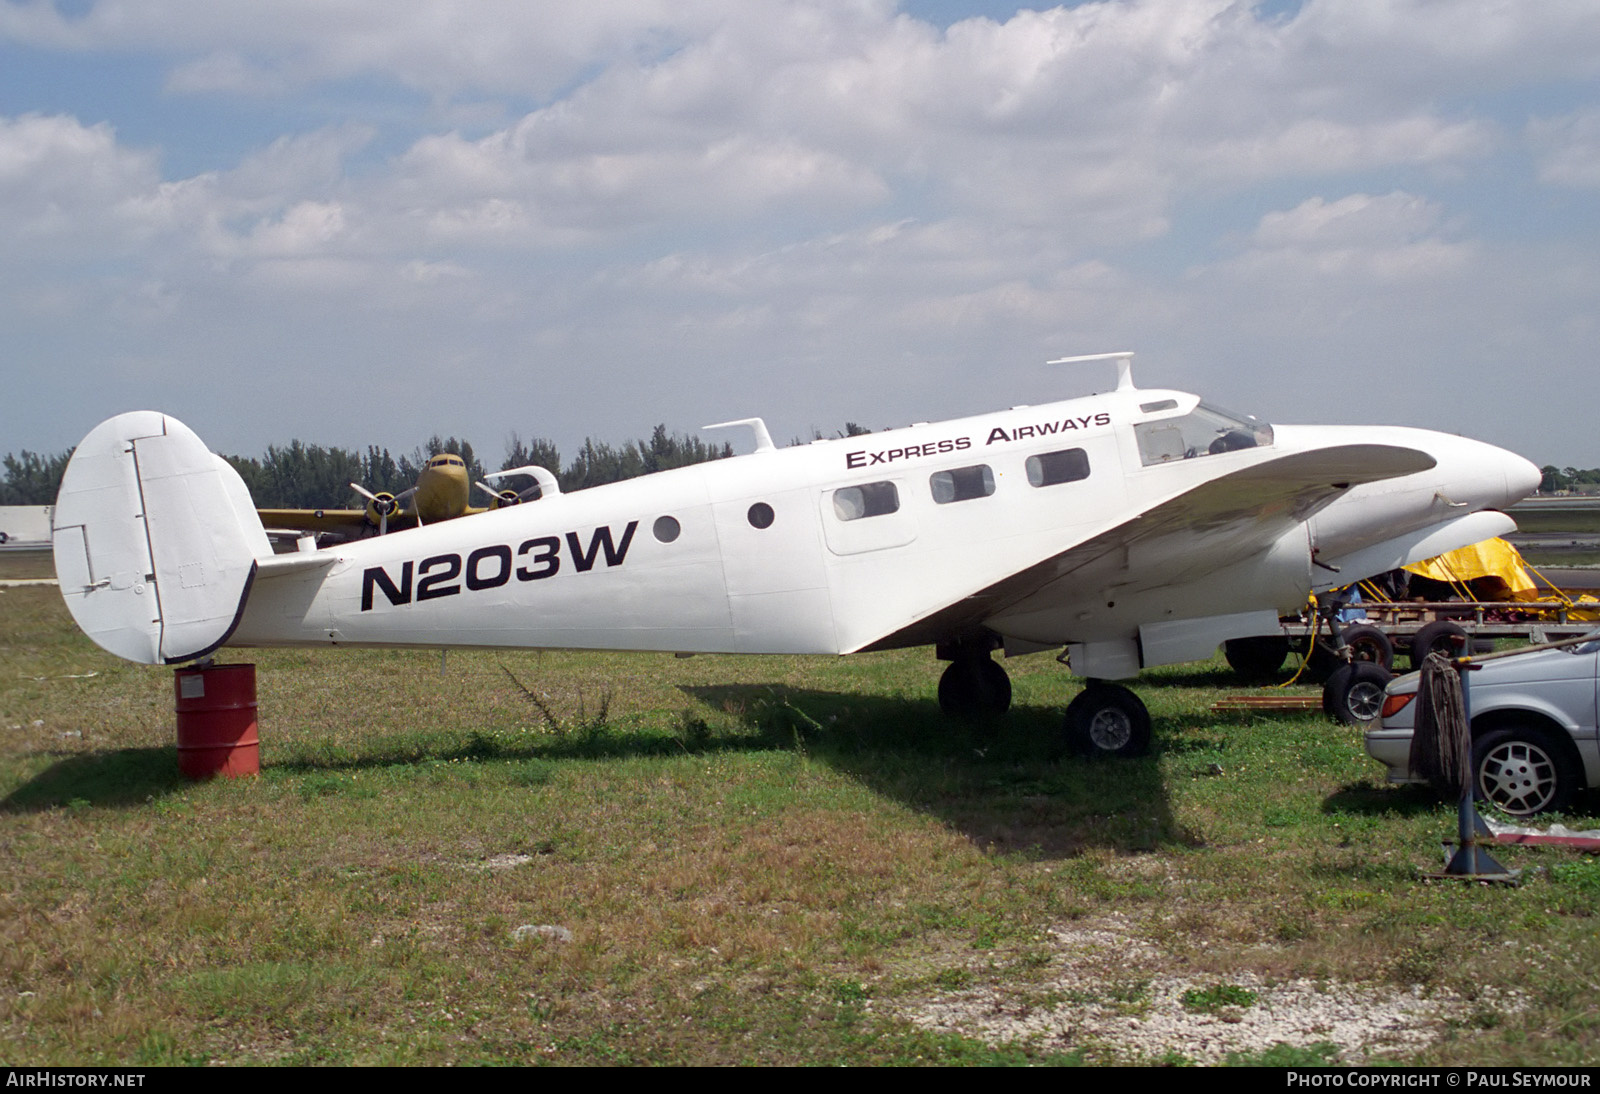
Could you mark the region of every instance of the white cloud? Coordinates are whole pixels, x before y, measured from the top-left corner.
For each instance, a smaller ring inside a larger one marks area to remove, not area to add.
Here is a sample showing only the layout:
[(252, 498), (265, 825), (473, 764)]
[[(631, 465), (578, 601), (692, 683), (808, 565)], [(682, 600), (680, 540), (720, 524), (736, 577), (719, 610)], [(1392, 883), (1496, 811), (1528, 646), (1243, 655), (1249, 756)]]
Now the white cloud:
[(506, 3), (501, 0), (269, 0), (243, 5), (216, 4), (203, 0), (96, 0), (82, 16), (66, 16), (46, 0), (0, 5), (0, 38), (47, 47), (110, 51), (145, 50), (184, 57), (174, 68), (172, 86), (185, 91), (283, 92), (311, 83), (375, 75), (446, 96), (467, 90), (548, 95), (600, 62), (669, 50), (714, 25), (731, 5), (727, 0), (615, 0), (601, 5), (546, 2)]
[(1339, 291), (1384, 288), (1387, 292), (1399, 283), (1433, 284), (1436, 279), (1451, 277), (1468, 268), (1477, 250), (1473, 243), (1452, 240), (1442, 231), (1443, 211), (1433, 202), (1398, 191), (1385, 195), (1351, 194), (1333, 201), (1314, 197), (1289, 210), (1263, 215), (1242, 254), (1199, 273), (1203, 276), (1218, 273), (1254, 281), (1272, 281), (1282, 289), (1299, 285), (1304, 292), (1328, 294), (1336, 284)]
[(1263, 216), (1252, 237), (1252, 243), (1260, 249), (1283, 249), (1293, 247), (1309, 249), (1344, 248), (1354, 246), (1388, 246), (1410, 242), (1436, 227), (1440, 219), (1440, 211), (1437, 205), (1410, 194), (1396, 192), (1376, 197), (1364, 194), (1354, 194), (1330, 202), (1318, 197), (1309, 199), (1291, 210), (1269, 213)]
[(1600, 187), (1600, 109), (1592, 109), (1557, 118), (1535, 119), (1529, 123), (1527, 130), (1529, 140), (1539, 155), (1539, 178), (1543, 181), (1564, 187), (1583, 188)]
[(120, 147), (109, 124), (86, 126), (71, 117), (26, 115), (16, 118), (0, 118), (0, 235), (14, 247), (41, 256), (66, 248), (117, 247), (144, 219), (135, 197), (155, 191), (160, 180), (154, 155)]
[[(433, 431), (444, 409), (383, 394), (454, 360), (485, 390), (515, 375), (570, 429), (603, 431), (622, 408), (688, 428), (707, 418), (788, 407), (804, 424), (872, 404), (922, 416), (1050, 395), (1056, 378), (1032, 380), (1043, 357), (1130, 346), (1204, 372), (1244, 340), (1265, 348), (1237, 358), (1243, 372), (1310, 339), (1325, 347), (1405, 342), (1412, 352), (1469, 356), (1497, 330), (1549, 331), (1570, 349), (1586, 336), (1557, 312), (1593, 305), (1586, 262), (1513, 261), (1463, 227), (1497, 222), (1471, 185), (1479, 173), (1516, 188), (1530, 149), (1548, 186), (1600, 185), (1600, 118), (1589, 86), (1600, 51), (1593, 1), (1308, 0), (1293, 18), (1267, 19), (1235, 0), (1127, 0), (959, 22), (942, 32), (877, 0), (622, 0), (604, 5), (268, 0), (243, 8), (193, 0), (100, 0), (70, 19), (48, 4), (0, 2), (0, 36), (16, 48), (146, 56), (168, 66), (168, 83), (226, 118), (238, 95), (279, 96), (291, 118), (348, 110), (346, 123), (276, 136), (248, 154), (207, 152), (185, 132), (162, 138), (209, 169), (164, 177), (159, 147), (127, 147), (108, 124), (47, 113), (0, 120), (0, 322), (27, 312), (39, 354), (140, 361), (138, 376), (316, 377), (330, 410), (375, 402), (373, 419)], [(1548, 89), (1567, 80), (1544, 120), (1524, 126), (1490, 88)], [(473, 412), (498, 424), (507, 411), (493, 400)], [(1528, 281), (1506, 289), (1497, 262)], [(311, 413), (285, 396), (284, 414)]]

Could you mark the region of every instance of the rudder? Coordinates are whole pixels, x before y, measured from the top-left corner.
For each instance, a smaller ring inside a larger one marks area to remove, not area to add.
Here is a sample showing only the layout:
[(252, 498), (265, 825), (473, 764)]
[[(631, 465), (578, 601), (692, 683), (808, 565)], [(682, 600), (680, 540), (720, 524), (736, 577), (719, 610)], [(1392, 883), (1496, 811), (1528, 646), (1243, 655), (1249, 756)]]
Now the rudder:
[(203, 658), (227, 640), (241, 616), (259, 559), (272, 556), (271, 548), (240, 477), (180, 421), (155, 411), (123, 413), (97, 426), (75, 450), (64, 474), (54, 513), (54, 557), (62, 595), (75, 621), (98, 645), (126, 659), (148, 664), (177, 663)]

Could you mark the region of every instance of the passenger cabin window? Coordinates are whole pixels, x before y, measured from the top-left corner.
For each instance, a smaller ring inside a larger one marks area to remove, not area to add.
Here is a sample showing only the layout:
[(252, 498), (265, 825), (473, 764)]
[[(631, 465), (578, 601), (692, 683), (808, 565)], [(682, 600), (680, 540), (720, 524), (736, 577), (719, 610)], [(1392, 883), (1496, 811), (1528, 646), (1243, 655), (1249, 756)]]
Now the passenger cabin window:
[(875, 482), (835, 490), (833, 497), (833, 506), (839, 521), (849, 521), (895, 513), (899, 508), (898, 491), (893, 482)]
[(940, 505), (986, 497), (994, 494), (995, 486), (992, 469), (985, 464), (938, 472), (930, 476), (930, 488), (934, 501)]
[(1029, 457), (1025, 464), (1028, 481), (1033, 487), (1042, 487), (1086, 479), (1090, 472), (1087, 454), (1084, 449), (1074, 448)]
[(1134, 425), (1142, 461), (1145, 466), (1268, 445), (1274, 441), (1271, 426), (1253, 417), (1240, 415), (1201, 403), (1189, 414)]

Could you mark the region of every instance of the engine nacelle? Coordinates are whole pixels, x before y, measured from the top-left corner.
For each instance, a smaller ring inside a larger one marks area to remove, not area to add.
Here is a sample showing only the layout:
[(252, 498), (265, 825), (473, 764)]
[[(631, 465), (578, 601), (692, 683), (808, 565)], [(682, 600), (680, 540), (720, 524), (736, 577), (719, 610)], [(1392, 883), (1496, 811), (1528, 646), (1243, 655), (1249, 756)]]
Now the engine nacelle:
[(366, 520), (376, 528), (385, 522), (385, 518), (393, 516), (399, 508), (399, 502), (394, 494), (387, 492), (380, 492), (371, 496), (366, 506)]

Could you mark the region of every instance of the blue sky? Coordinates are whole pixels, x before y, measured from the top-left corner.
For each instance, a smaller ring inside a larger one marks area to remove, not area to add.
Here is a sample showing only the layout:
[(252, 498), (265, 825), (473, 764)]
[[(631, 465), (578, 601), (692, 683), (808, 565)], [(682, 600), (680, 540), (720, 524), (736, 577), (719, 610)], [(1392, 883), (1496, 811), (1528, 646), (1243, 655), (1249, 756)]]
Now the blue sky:
[(1409, 423), (1477, 436), (1558, 465), (1600, 465), (1592, 429), (1560, 419), (1594, 390), (1600, 293), (1600, 9), (1590, 0), (1128, 1), (1041, 9), (946, 0), (631, 0), (588, 6), (471, 0), (261, 0), (245, 7), (198, 0), (0, 0), (0, 340), (7, 395), (0, 403), (0, 450), (62, 450), (108, 414), (144, 406), (175, 412), (220, 451), (251, 453), (286, 439), (410, 450), (433, 432), (465, 436), (493, 460), (511, 432), (554, 439), (569, 456), (580, 444), (763, 414), (779, 437), (954, 416), (1090, 390), (1107, 377), (1046, 368), (1050, 357), (1133, 348), (1141, 383), (1183, 388), (1272, 420)]

